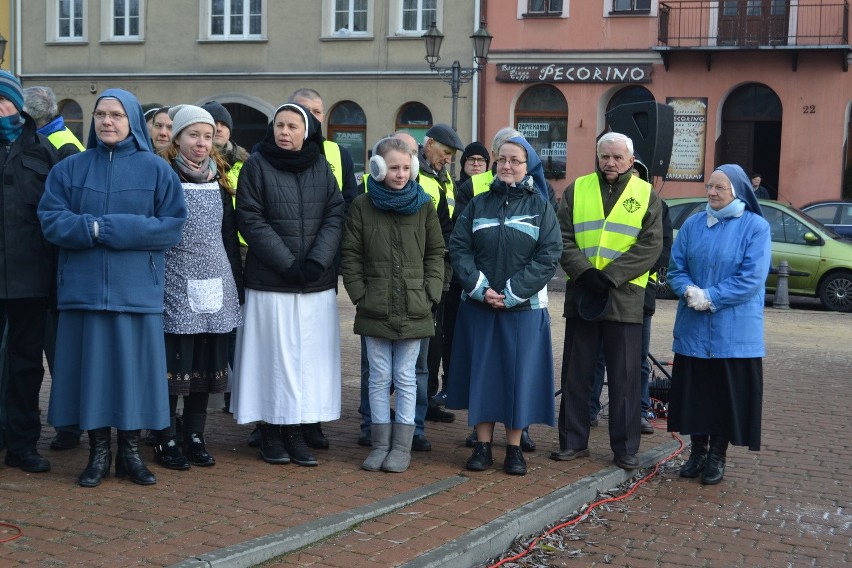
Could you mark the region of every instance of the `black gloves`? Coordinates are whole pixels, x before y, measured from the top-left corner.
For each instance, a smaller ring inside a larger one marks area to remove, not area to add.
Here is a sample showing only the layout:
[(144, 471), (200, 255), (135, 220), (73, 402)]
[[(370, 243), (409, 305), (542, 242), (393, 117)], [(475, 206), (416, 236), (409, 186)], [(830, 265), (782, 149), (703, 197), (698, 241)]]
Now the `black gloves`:
[(302, 275), (303, 273), (305, 283), (312, 283), (318, 281), (324, 272), (323, 266), (317, 262), (309, 259), (305, 261), (302, 267)]
[(590, 292), (601, 295), (607, 293), (610, 288), (615, 286), (602, 271), (594, 267), (585, 271), (577, 278), (576, 285), (584, 288)]
[(303, 274), (298, 262), (294, 262), (282, 275), (285, 283), (290, 284), (294, 284), (299, 285), (303, 284), (304, 280)]

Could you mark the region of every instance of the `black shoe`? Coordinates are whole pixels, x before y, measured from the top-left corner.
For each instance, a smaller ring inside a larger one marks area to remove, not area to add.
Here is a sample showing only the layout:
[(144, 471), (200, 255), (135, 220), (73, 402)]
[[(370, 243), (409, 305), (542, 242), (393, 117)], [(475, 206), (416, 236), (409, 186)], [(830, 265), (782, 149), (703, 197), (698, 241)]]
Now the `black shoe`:
[(438, 406), (445, 406), (447, 401), (448, 394), (446, 390), (440, 390), (436, 395), (432, 397), (431, 401)]
[(224, 400), (223, 412), (230, 414), (232, 414), (231, 410), (230, 409), (231, 397), (231, 393), (229, 392), (225, 392), (223, 396)]
[(690, 456), (686, 463), (680, 468), (679, 475), (686, 478), (696, 478), (705, 470), (708, 450), (709, 437), (705, 436), (699, 436), (693, 435), (691, 438), (691, 451)]
[(329, 446), (329, 442), (322, 432), (321, 425), (320, 423), (313, 423), (309, 424), (301, 424), (301, 431), (307, 446), (314, 449), (327, 449)]
[(154, 447), (154, 461), (163, 467), (170, 469), (182, 471), (190, 469), (191, 465), (189, 460), (182, 454), (177, 444), (175, 439), (172, 438)]
[(455, 414), (441, 409), (438, 405), (430, 404), (425, 415), (425, 420), (446, 423), (452, 423), (455, 419)]
[(491, 443), (487, 442), (477, 442), (471, 456), (466, 463), (466, 469), (473, 471), (484, 471), (493, 464), (493, 460), (491, 448)]
[(51, 467), (50, 461), (40, 455), (36, 450), (30, 450), (19, 454), (11, 454), (7, 452), (4, 462), (7, 466), (19, 468), (25, 472), (36, 473), (49, 472)]
[(588, 448), (576, 450), (574, 449), (560, 449), (560, 450), (551, 452), (550, 459), (558, 461), (570, 461), (579, 458), (591, 456)]
[(465, 441), (465, 446), (471, 448), (475, 447), (478, 440), (476, 430), (477, 429), (473, 428), (470, 434)]
[(512, 475), (525, 475), (527, 472), (527, 466), (523, 456), (521, 448), (519, 446), (507, 445), (503, 468), (506, 473)]
[(86, 467), (78, 478), (78, 484), (83, 487), (95, 487), (99, 485), (105, 477), (109, 477), (112, 462), (111, 445), (111, 429), (107, 427), (87, 431), (90, 443), (89, 460)]
[(530, 436), (527, 430), (523, 429), (521, 436), (520, 447), (522, 451), (527, 452), (534, 452), (536, 449), (536, 445)]
[(640, 420), (640, 424), (641, 434), (654, 434), (654, 428), (648, 420), (647, 418), (641, 416)]
[(250, 434), (247, 441), (247, 445), (250, 447), (254, 447), (256, 448), (261, 446), (261, 428), (258, 423)]
[(317, 458), (311, 454), (304, 440), (301, 429), (299, 425), (286, 425), (281, 427), (282, 436), (282, 440), (291, 462), (301, 466), (318, 466)]
[(702, 484), (709, 485), (714, 485), (720, 483), (723, 479), (726, 459), (725, 455), (718, 455), (711, 450), (707, 458), (706, 465), (702, 474), (701, 480)]
[(371, 447), (372, 443), (371, 432), (368, 430), (362, 430), (360, 434), (357, 442), (359, 446), (367, 447)]
[(66, 430), (57, 430), (55, 438), (53, 440), (50, 444), (50, 449), (55, 450), (64, 450), (76, 448), (80, 445), (80, 435)]
[(184, 440), (184, 454), (191, 464), (196, 466), (205, 467), (213, 466), (216, 462), (214, 457), (207, 452), (203, 434), (192, 433), (189, 438)]
[(427, 438), (423, 435), (414, 435), (412, 440), (412, 444), (411, 449), (415, 451), (427, 452), (432, 450), (431, 444)]
[(615, 455), (613, 460), (616, 466), (626, 470), (633, 470), (639, 468), (639, 462), (638, 457), (634, 454), (629, 455)]
[(259, 437), (258, 446), (260, 449), (260, 457), (269, 464), (286, 464), (291, 462), (290, 457), (284, 446), (280, 425), (266, 424), (259, 424), (256, 428)]

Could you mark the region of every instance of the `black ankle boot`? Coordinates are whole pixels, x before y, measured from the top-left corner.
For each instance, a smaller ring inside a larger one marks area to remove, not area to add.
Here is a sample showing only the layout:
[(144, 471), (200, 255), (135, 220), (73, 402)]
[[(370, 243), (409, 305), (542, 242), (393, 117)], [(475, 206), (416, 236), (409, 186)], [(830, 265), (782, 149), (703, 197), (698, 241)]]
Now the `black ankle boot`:
[(183, 419), (184, 423), (183, 434), (183, 451), (184, 455), (192, 465), (206, 467), (215, 465), (215, 459), (207, 452), (203, 434), (205, 430), (207, 415), (202, 413), (184, 413)]
[(280, 425), (263, 423), (259, 425), (260, 439), (259, 445), (261, 458), (268, 463), (273, 464), (286, 464), (291, 462), (290, 458), (284, 446)]
[(118, 448), (115, 467), (115, 475), (119, 478), (128, 477), (135, 483), (142, 485), (152, 485), (156, 483), (156, 477), (148, 469), (143, 462), (139, 454), (139, 448), (140, 430), (128, 431), (118, 430)]
[(722, 481), (725, 469), (726, 455), (728, 444), (727, 438), (716, 436), (711, 436), (710, 441), (710, 447), (706, 465), (702, 475), (702, 484), (711, 485), (717, 484)]
[(101, 483), (102, 479), (109, 476), (112, 459), (111, 446), (111, 429), (108, 427), (88, 431), (90, 447), (89, 452), (89, 460), (87, 466), (78, 478), (79, 485), (83, 487), (96, 487)]
[(329, 442), (322, 431), (320, 423), (310, 423), (308, 424), (302, 424), (301, 429), (305, 443), (309, 447), (313, 449), (325, 449), (329, 448)]
[(316, 457), (312, 455), (306, 445), (299, 425), (286, 425), (282, 427), (282, 439), (285, 448), (290, 457), (291, 462), (303, 466), (314, 466), (319, 465)]
[(493, 464), (493, 460), (491, 446), (491, 442), (476, 442), (473, 452), (466, 464), (466, 469), (473, 471), (484, 471)]
[(680, 468), (680, 477), (693, 478), (698, 477), (700, 473), (704, 471), (707, 457), (709, 436), (703, 435), (691, 435), (691, 453), (687, 462)]
[(506, 449), (506, 453), (503, 466), (505, 473), (512, 475), (525, 475), (527, 472), (527, 466), (523, 456), (521, 446), (507, 445)]
[(156, 443), (154, 447), (154, 461), (159, 465), (168, 469), (183, 471), (189, 469), (191, 465), (188, 459), (182, 455), (179, 447), (176, 441), (176, 417), (172, 416), (170, 426), (162, 430), (155, 431)]

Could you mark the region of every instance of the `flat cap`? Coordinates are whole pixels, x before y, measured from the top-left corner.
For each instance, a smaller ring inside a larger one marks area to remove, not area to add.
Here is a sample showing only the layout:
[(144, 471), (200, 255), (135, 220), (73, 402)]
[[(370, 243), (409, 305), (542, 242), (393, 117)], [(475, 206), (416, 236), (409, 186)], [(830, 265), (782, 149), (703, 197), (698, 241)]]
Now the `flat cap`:
[(458, 151), (464, 151), (465, 147), (458, 135), (450, 126), (442, 123), (433, 125), (426, 133), (426, 136), (446, 146), (454, 149)]

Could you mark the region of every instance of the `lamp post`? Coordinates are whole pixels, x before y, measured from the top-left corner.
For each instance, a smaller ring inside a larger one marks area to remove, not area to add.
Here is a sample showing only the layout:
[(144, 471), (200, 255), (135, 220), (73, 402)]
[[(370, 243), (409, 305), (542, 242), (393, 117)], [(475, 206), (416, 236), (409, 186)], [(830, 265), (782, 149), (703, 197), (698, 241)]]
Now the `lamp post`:
[(470, 81), (477, 72), (482, 70), (486, 61), (492, 38), (491, 34), (487, 31), (485, 21), (481, 22), (480, 27), (469, 37), (473, 40), (474, 48), (473, 68), (462, 67), (459, 61), (455, 60), (450, 67), (440, 67), (436, 65), (440, 58), (440, 50), (444, 35), (437, 29), (436, 22), (433, 20), (429, 29), (424, 35), (426, 51), (425, 59), (429, 64), (431, 71), (437, 72), (440, 79), (451, 85), (452, 99), (452, 128), (457, 131), (457, 105), (461, 85)]

